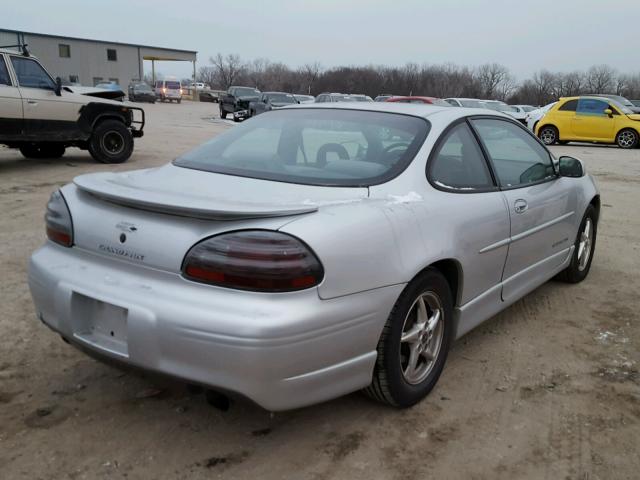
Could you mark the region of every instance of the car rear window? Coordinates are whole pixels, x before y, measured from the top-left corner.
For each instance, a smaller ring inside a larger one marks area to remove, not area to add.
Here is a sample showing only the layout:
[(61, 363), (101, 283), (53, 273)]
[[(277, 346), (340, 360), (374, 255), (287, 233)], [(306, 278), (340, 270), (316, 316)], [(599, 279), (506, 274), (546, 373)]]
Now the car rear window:
[(367, 186), (382, 183), (396, 176), (408, 166), (418, 151), (429, 131), (430, 125), (426, 119), (402, 114), (342, 109), (291, 109), (267, 112), (229, 130), (174, 161), (177, 166), (218, 173), (292, 183), (337, 186)]
[(180, 83), (179, 82), (167, 81), (165, 82), (166, 88), (173, 89), (180, 89), (181, 87)]

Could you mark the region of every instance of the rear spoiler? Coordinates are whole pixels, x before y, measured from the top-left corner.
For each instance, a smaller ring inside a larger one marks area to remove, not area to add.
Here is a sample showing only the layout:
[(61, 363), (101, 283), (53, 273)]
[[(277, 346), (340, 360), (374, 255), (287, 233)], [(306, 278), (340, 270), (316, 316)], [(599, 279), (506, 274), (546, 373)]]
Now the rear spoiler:
[(191, 196), (184, 192), (158, 192), (150, 190), (141, 190), (120, 181), (121, 177), (111, 173), (103, 173), (82, 175), (75, 178), (73, 182), (79, 189), (103, 200), (116, 204), (137, 209), (178, 216), (210, 220), (237, 220), (287, 216), (311, 213), (318, 210), (318, 205), (276, 205), (248, 203), (243, 205), (236, 202), (227, 202), (223, 199), (213, 199)]

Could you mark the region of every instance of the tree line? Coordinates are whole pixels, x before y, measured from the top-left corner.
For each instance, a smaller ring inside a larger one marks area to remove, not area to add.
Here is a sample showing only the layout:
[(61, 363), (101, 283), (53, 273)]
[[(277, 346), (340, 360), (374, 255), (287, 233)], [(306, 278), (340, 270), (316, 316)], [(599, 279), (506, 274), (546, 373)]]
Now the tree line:
[(587, 70), (566, 73), (554, 72), (543, 69), (519, 83), (506, 66), (496, 63), (487, 63), (474, 68), (452, 64), (437, 65), (409, 63), (401, 67), (392, 67), (375, 65), (361, 66), (340, 66), (326, 69), (318, 62), (306, 64), (297, 68), (292, 68), (283, 63), (261, 58), (246, 62), (237, 54), (218, 54), (210, 58), (209, 65), (201, 67), (197, 73), (197, 81), (206, 83), (215, 89), (226, 89), (232, 85), (252, 86), (262, 91), (282, 91), (294, 93), (317, 95), (323, 92), (358, 93), (373, 96), (385, 93), (399, 95), (422, 95), (442, 98), (453, 97), (465, 97), (502, 100), (512, 104), (544, 105), (561, 97), (590, 93), (595, 94), (616, 94), (635, 99), (640, 98), (640, 73), (632, 74), (620, 73), (606, 64), (593, 66)]

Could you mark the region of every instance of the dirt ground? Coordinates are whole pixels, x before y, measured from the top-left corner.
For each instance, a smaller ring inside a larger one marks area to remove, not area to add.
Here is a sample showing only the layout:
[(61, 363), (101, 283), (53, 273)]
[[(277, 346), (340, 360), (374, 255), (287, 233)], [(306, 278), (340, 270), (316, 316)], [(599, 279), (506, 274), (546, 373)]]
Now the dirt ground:
[(130, 161), (120, 166), (98, 165), (86, 153), (72, 148), (60, 161), (27, 161), (18, 152), (0, 148), (0, 278), (0, 479), (188, 478), (339, 479), (636, 479), (640, 478), (640, 294), (640, 152), (601, 146), (564, 146), (553, 150), (582, 158), (601, 186), (602, 214), (594, 262), (588, 279), (577, 286), (550, 282), (457, 342), (438, 385), (427, 399), (412, 409), (397, 411), (375, 404), (359, 393), (301, 410), (272, 414), (246, 402), (235, 402), (226, 413), (207, 404), (201, 394), (191, 393), (182, 385), (147, 379), (103, 365), (74, 350), (36, 320), (26, 281), (28, 256), (44, 241), (43, 212), (50, 193), (80, 173), (111, 170), (119, 171), (158, 166), (229, 127), (226, 122), (210, 119), (218, 105), (183, 103), (147, 105), (148, 126)]

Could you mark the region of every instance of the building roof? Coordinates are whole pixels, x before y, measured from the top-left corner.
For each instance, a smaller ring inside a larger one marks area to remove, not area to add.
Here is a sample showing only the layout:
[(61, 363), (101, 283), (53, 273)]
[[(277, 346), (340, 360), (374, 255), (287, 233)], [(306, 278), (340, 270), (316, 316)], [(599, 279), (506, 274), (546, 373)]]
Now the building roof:
[(100, 40), (87, 38), (66, 36), (67, 35), (58, 35), (41, 33), (31, 32), (21, 30), (5, 29), (0, 28), (0, 32), (7, 32), (11, 33), (29, 35), (53, 38), (59, 38), (73, 40), (84, 41), (107, 44), (128, 46), (162, 50), (166, 50), (192, 54), (197, 54), (197, 51), (155, 46), (112, 41)]

